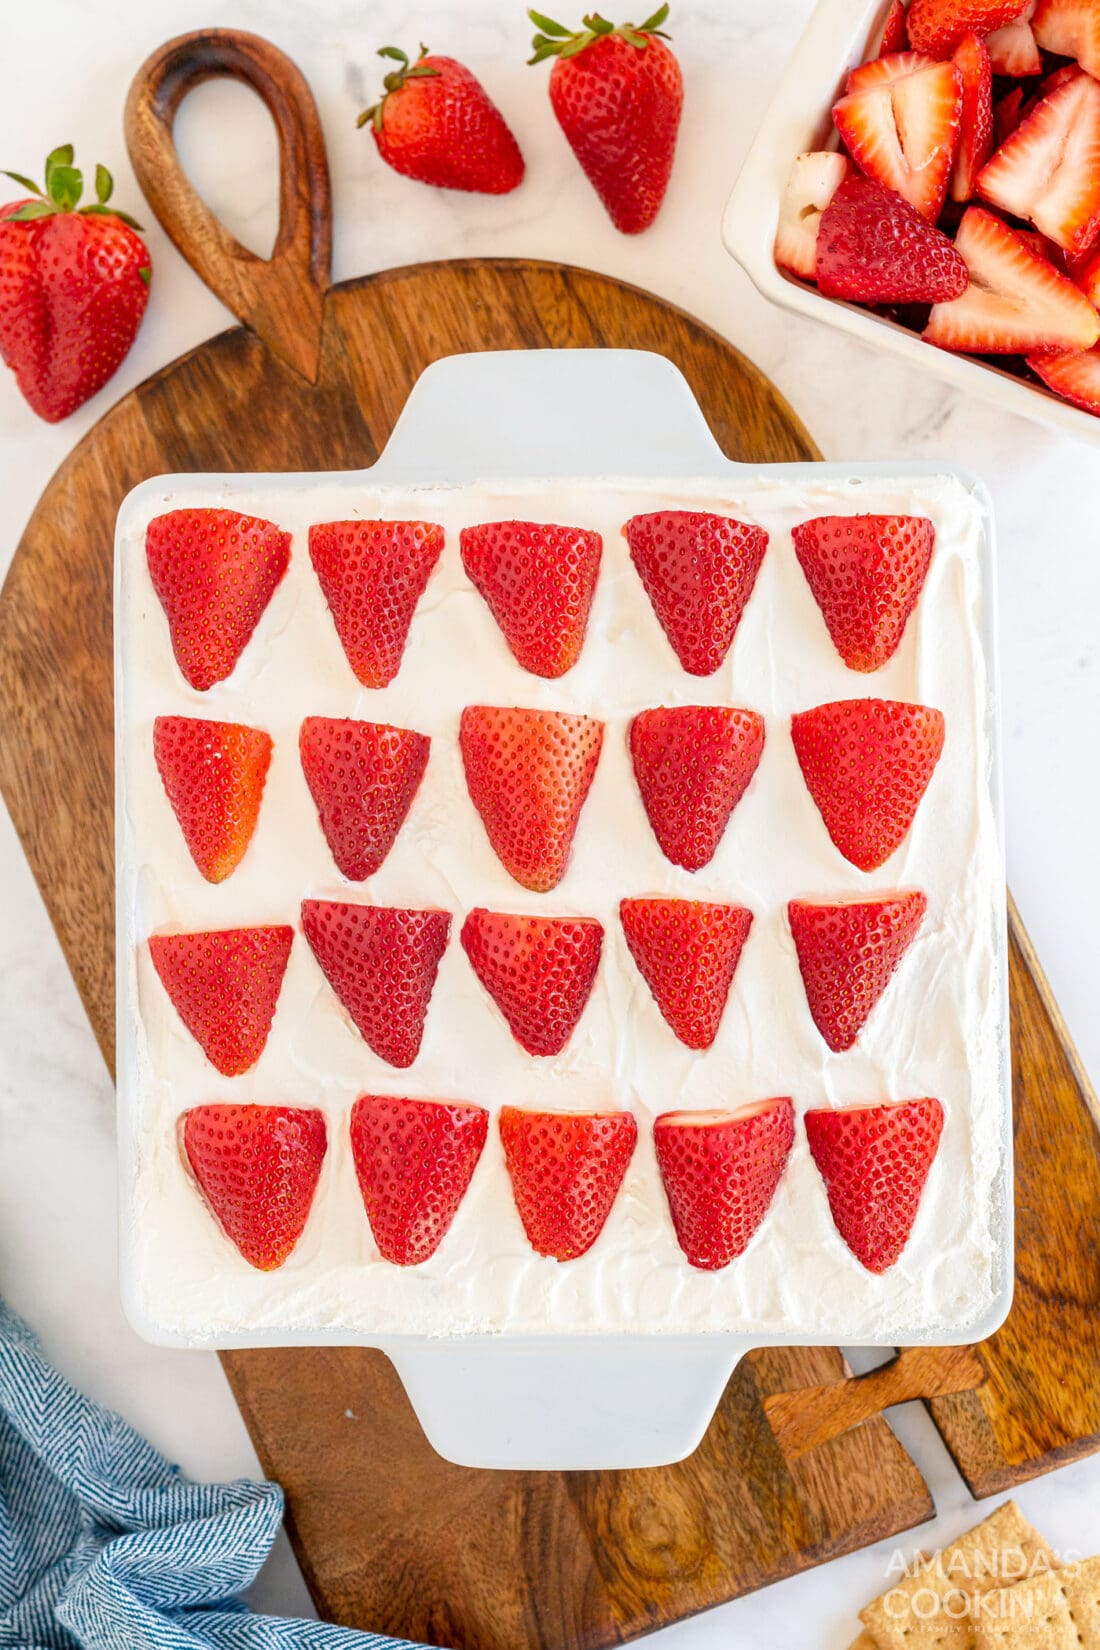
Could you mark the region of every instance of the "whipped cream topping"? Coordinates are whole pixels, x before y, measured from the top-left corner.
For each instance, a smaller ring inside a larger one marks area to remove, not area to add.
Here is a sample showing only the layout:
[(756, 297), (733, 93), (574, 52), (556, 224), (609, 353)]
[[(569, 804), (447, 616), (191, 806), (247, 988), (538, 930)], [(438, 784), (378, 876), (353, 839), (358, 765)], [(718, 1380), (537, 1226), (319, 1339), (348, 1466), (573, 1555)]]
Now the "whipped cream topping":
[[(200, 695), (180, 677), (144, 559), (144, 525), (154, 515), (195, 498), (147, 493), (121, 541), (118, 623), (120, 1086), (134, 1130), (124, 1141), (123, 1214), (129, 1297), (158, 1331), (200, 1342), (255, 1332), (334, 1336), (738, 1331), (765, 1339), (889, 1342), (965, 1335), (991, 1307), (996, 1284), (995, 1189), (1002, 1167), (1006, 1086), (1001, 1064), (1004, 873), (992, 794), (991, 690), (983, 647), (983, 538), (981, 505), (956, 478), (797, 483), (763, 469), (718, 482), (607, 479), (408, 489), (319, 476), (309, 486), (251, 477), (214, 489), (201, 501), (266, 516), (293, 532), (291, 565), (231, 678)], [(729, 1108), (774, 1095), (792, 1095), (799, 1117), (805, 1109), (936, 1095), (946, 1108), (945, 1131), (907, 1250), (883, 1277), (866, 1272), (836, 1234), (802, 1128), (771, 1209), (746, 1253), (717, 1274), (693, 1270), (675, 1243), (649, 1125), (665, 1109)], [(533, 1254), (519, 1224), (495, 1126), (455, 1223), (430, 1262), (403, 1270), (379, 1259), (358, 1193), (346, 1130), (351, 1103), (363, 1091), (559, 1109), (630, 1108), (639, 1119), (639, 1145), (603, 1234), (585, 1258), (564, 1264)], [(291, 922), (305, 896), (449, 909), (454, 918), (416, 1064), (394, 1071), (358, 1037), (298, 930), (270, 1039), (257, 1067), (238, 1079), (221, 1078), (183, 1027), (153, 970), (145, 941), (154, 932)], [(583, 712), (606, 721), (603, 752), (563, 882), (544, 896), (520, 889), (495, 857), (466, 791), (456, 735), (463, 706), (479, 702)], [(803, 782), (788, 733), (791, 713), (825, 701), (865, 695), (925, 702), (946, 715), (945, 751), (904, 844), (878, 873), (863, 874), (837, 853)], [(330, 1143), (312, 1213), (298, 1248), (275, 1274), (251, 1270), (213, 1221), (178, 1158), (176, 1120), (191, 1105), (231, 1100), (321, 1107)], [(644, 707), (694, 703), (748, 706), (766, 717), (764, 756), (711, 864), (693, 875), (664, 860), (646, 820), (626, 749), (629, 720)], [(513, 517), (583, 525), (603, 533), (604, 560), (580, 662), (557, 682), (524, 673), (461, 567), (457, 533), (467, 523)], [(873, 511), (930, 515), (938, 537), (925, 588), (896, 655), (877, 674), (856, 675), (838, 657), (793, 551), (790, 527), (813, 514)], [(630, 515), (659, 508), (702, 508), (761, 523), (771, 541), (727, 662), (707, 679), (683, 673), (630, 563), (620, 526)], [(354, 516), (438, 520), (447, 545), (417, 610), (400, 673), (386, 690), (361, 689), (347, 664), (307, 554), (309, 523)], [(297, 728), (308, 713), (389, 722), (431, 735), (429, 768), (393, 851), (373, 879), (351, 886), (336, 872), (298, 763)], [(594, 992), (569, 1045), (554, 1059), (526, 1055), (470, 968), (457, 936), (470, 907), (599, 918), (607, 933)], [(786, 919), (786, 902), (918, 887), (930, 901), (922, 930), (852, 1052), (831, 1054), (812, 1024)], [(206, 884), (192, 862), (153, 765), (152, 722), (161, 712), (236, 720), (269, 730), (275, 748), (256, 834), (238, 870), (221, 886)], [(715, 1046), (696, 1054), (675, 1040), (629, 956), (616, 911), (626, 894), (737, 901), (755, 914)]]

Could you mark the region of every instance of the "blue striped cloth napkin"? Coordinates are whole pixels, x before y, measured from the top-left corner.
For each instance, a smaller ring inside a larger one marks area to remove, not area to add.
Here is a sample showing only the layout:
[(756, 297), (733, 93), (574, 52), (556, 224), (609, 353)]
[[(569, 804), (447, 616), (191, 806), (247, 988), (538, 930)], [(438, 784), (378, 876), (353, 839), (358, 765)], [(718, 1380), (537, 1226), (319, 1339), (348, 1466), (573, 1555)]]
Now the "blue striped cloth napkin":
[(404, 1641), (315, 1622), (268, 1617), (251, 1612), (238, 1595), (254, 1580), (282, 1523), (283, 1499), (278, 1484), (246, 1481), (207, 1485), (189, 1482), (118, 1416), (78, 1393), (48, 1364), (28, 1327), (0, 1301), (0, 1645), (27, 1650), (338, 1650), (409, 1650)]

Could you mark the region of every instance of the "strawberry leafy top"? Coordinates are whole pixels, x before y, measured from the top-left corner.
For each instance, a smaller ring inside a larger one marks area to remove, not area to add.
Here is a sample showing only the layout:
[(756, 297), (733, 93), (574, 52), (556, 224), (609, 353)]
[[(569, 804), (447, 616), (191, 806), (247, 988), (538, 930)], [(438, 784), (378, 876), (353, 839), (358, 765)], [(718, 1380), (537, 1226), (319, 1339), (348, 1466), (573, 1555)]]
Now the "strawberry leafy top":
[(380, 48), (377, 55), (397, 62), (398, 68), (386, 74), (383, 81), (384, 92), (378, 102), (362, 112), (357, 119), (357, 129), (371, 121), (376, 132), (382, 131), (383, 107), (389, 95), (402, 89), (408, 80), (416, 78), (437, 77), (441, 71), (423, 61), (428, 55), (428, 47), (421, 42), (416, 62), (410, 62), (409, 56), (397, 47), (387, 46)]
[[(74, 148), (70, 143), (56, 148), (46, 157), (44, 190), (29, 178), (12, 170), (0, 169), (2, 173), (37, 197), (24, 203), (6, 216), (9, 222), (31, 221), (60, 213), (78, 212), (82, 215), (114, 216), (136, 231), (141, 232), (141, 225), (130, 215), (109, 204), (114, 185), (111, 173), (102, 164), (97, 164), (95, 175), (96, 201), (80, 207), (84, 186), (83, 174), (74, 164)], [(147, 280), (149, 272), (142, 270), (142, 277)]]
[(661, 29), (669, 14), (669, 3), (664, 3), (643, 24), (626, 23), (616, 26), (595, 12), (585, 16), (580, 30), (574, 32), (550, 18), (532, 9), (527, 14), (538, 31), (532, 40), (533, 56), (527, 61), (533, 65), (552, 57), (565, 59), (577, 56), (598, 39), (615, 34), (637, 49), (646, 49), (649, 36), (670, 37)]

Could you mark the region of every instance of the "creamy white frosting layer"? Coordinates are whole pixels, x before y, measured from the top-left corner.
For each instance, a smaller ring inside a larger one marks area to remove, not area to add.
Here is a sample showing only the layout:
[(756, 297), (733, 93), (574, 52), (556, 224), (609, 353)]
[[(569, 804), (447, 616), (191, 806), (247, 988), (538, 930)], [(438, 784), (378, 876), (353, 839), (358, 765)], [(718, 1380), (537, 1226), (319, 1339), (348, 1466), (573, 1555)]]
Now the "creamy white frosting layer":
[[(1006, 1090), (1001, 1066), (1004, 873), (991, 791), (992, 747), (980, 504), (956, 478), (797, 484), (761, 469), (730, 483), (610, 479), (403, 489), (319, 478), (308, 488), (248, 477), (202, 499), (271, 518), (294, 534), (290, 567), (232, 677), (201, 695), (180, 677), (144, 559), (144, 523), (180, 500), (147, 493), (120, 546), (119, 683), (120, 1078), (135, 1125), (122, 1192), (130, 1297), (151, 1326), (200, 1341), (257, 1331), (345, 1334), (713, 1332), (871, 1343), (965, 1334), (991, 1307), (996, 1279), (994, 1186), (1001, 1168)], [(863, 1269), (836, 1234), (802, 1128), (771, 1210), (746, 1253), (721, 1273), (694, 1271), (675, 1244), (648, 1125), (661, 1110), (726, 1106), (784, 1093), (797, 1109), (936, 1095), (947, 1124), (911, 1240), (896, 1267), (880, 1278)], [(516, 1214), (495, 1126), (462, 1208), (437, 1254), (420, 1268), (400, 1269), (379, 1259), (357, 1191), (347, 1138), (348, 1109), (362, 1091), (474, 1100), (488, 1107), (631, 1108), (640, 1123), (640, 1143), (604, 1232), (586, 1257), (563, 1265), (531, 1252)], [(455, 914), (417, 1063), (399, 1072), (372, 1055), (333, 996), (299, 930), (266, 1052), (248, 1075), (222, 1079), (181, 1025), (148, 960), (149, 933), (297, 921), (303, 896), (446, 908)], [(524, 892), (496, 860), (466, 792), (456, 737), (461, 708), (477, 702), (582, 711), (607, 722), (603, 752), (564, 881), (546, 896)], [(926, 702), (946, 715), (946, 748), (906, 841), (879, 873), (860, 873), (835, 850), (801, 778), (788, 733), (791, 713), (827, 700), (866, 695)], [(328, 1120), (329, 1150), (306, 1233), (281, 1271), (261, 1275), (245, 1263), (208, 1214), (177, 1156), (176, 1118), (192, 1104), (236, 1100), (320, 1107)], [(670, 865), (656, 847), (633, 780), (625, 739), (630, 718), (646, 706), (690, 703), (747, 705), (766, 717), (764, 758), (710, 866), (693, 875)], [(553, 683), (523, 672), (461, 566), (457, 535), (462, 524), (512, 517), (580, 524), (603, 533), (603, 562), (585, 646), (576, 668)], [(816, 513), (918, 512), (934, 519), (938, 540), (924, 592), (895, 658), (872, 677), (849, 672), (836, 653), (792, 550), (791, 525)], [(630, 563), (620, 525), (639, 511), (681, 507), (713, 510), (763, 524), (771, 542), (727, 662), (703, 680), (682, 672)], [(307, 555), (309, 522), (352, 516), (435, 519), (447, 530), (446, 548), (419, 605), (398, 679), (381, 692), (361, 689), (347, 664)], [(392, 853), (370, 882), (351, 886), (335, 870), (298, 764), (297, 728), (308, 713), (379, 720), (420, 730), (433, 739), (427, 774)], [(598, 917), (607, 933), (595, 990), (571, 1042), (558, 1058), (536, 1059), (523, 1052), (469, 967), (457, 933), (473, 906)], [(785, 916), (787, 899), (920, 887), (930, 902), (922, 931), (853, 1051), (830, 1054), (811, 1021)], [(275, 748), (257, 831), (240, 868), (222, 886), (207, 885), (192, 863), (152, 762), (152, 722), (161, 712), (229, 719), (267, 728)], [(738, 901), (755, 913), (717, 1041), (708, 1053), (691, 1053), (672, 1036), (629, 957), (616, 914), (621, 896), (650, 894)]]

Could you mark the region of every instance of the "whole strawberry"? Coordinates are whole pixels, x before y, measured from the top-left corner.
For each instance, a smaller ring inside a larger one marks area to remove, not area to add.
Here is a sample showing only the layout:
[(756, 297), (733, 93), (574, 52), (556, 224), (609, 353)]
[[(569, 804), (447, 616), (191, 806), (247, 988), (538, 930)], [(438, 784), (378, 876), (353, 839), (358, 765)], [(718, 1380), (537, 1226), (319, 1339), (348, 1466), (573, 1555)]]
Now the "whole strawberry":
[(550, 101), (564, 134), (615, 225), (622, 233), (635, 234), (649, 227), (661, 206), (672, 168), (683, 98), (681, 69), (660, 30), (670, 10), (666, 3), (641, 25), (626, 24), (616, 27), (596, 13), (584, 17), (582, 29), (575, 33), (534, 10), (527, 13), (540, 32), (534, 36), (532, 64), (556, 57), (550, 80)]
[(73, 165), (73, 147), (65, 144), (47, 156), (45, 190), (15, 171), (3, 173), (34, 194), (31, 198), (0, 205), (0, 351), (32, 409), (47, 422), (63, 420), (99, 390), (116, 371), (132, 345), (147, 304), (152, 260), (133, 219), (108, 204), (114, 184), (108, 170), (96, 167), (96, 202), (80, 207), (84, 177)]
[(359, 116), (358, 126), (370, 123), (379, 154), (395, 171), (433, 186), (500, 195), (516, 188), (524, 176), (524, 161), (512, 132), (476, 77), (460, 63), (449, 57), (430, 55), (422, 44), (415, 64), (396, 46), (383, 47), (378, 55), (398, 63), (385, 77), (383, 97)]

